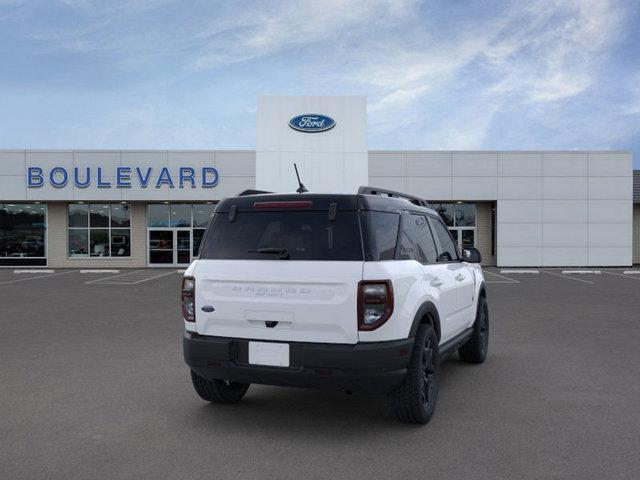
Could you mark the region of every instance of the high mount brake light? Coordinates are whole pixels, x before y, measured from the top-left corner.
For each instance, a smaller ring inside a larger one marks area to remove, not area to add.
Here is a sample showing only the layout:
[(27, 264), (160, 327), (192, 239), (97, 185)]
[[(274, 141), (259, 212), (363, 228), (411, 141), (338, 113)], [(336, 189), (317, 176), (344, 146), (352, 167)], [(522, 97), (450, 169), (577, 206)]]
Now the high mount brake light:
[(387, 321), (393, 312), (394, 304), (392, 284), (390, 280), (375, 280), (373, 281), (361, 281), (358, 285), (358, 303), (357, 307), (358, 315), (358, 330), (363, 331), (369, 331), (377, 329)]
[(311, 208), (313, 204), (311, 201), (267, 201), (263, 202), (254, 202), (252, 206), (256, 209), (300, 209)]
[(181, 291), (181, 309), (184, 320), (191, 322), (195, 322), (195, 277), (184, 276), (182, 280)]

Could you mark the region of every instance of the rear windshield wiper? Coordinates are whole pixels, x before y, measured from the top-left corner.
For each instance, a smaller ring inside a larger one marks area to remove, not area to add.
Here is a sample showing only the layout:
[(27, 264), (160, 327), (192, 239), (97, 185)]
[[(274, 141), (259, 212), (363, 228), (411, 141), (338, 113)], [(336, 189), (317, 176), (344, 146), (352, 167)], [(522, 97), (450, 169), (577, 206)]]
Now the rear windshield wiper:
[(283, 259), (290, 259), (288, 249), (284, 248), (272, 247), (266, 247), (264, 248), (260, 248), (256, 250), (250, 250), (249, 252), (253, 253), (270, 254), (279, 255)]

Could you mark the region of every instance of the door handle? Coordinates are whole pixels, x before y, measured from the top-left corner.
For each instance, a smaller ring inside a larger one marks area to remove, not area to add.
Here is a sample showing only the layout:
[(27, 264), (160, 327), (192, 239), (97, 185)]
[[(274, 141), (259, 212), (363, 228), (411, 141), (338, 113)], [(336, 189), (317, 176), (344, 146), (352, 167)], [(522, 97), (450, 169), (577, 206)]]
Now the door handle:
[(461, 274), (463, 273), (458, 273), (455, 277), (455, 278), (457, 281), (461, 281), (465, 279), (465, 275)]
[(441, 286), (444, 282), (440, 279), (436, 277), (437, 278), (432, 279), (430, 283), (430, 285), (436, 287)]

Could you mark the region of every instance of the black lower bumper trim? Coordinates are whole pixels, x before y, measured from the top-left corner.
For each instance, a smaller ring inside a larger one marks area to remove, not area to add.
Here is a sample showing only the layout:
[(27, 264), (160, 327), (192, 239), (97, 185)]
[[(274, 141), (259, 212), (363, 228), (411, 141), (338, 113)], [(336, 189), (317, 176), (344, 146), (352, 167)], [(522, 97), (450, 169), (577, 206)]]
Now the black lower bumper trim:
[(252, 365), (248, 363), (248, 347), (249, 339), (203, 336), (187, 331), (184, 335), (183, 344), (185, 362), (198, 374), (209, 379), (223, 379), (237, 382), (287, 386), (330, 388), (371, 393), (384, 393), (401, 384), (405, 377), (413, 345), (414, 338), (393, 341), (350, 344), (328, 344), (297, 342), (288, 342), (290, 350), (290, 366), (285, 368)]

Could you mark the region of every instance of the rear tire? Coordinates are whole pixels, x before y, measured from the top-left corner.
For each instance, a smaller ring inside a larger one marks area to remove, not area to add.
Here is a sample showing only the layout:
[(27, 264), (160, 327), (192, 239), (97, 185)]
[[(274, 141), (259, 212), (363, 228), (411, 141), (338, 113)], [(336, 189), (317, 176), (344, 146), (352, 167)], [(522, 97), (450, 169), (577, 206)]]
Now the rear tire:
[(486, 358), (488, 350), (489, 334), (489, 316), (487, 303), (485, 297), (479, 297), (477, 311), (476, 319), (473, 326), (473, 332), (469, 340), (458, 349), (459, 356), (464, 362), (478, 364), (483, 363)]
[(251, 384), (245, 383), (231, 382), (223, 380), (208, 380), (202, 377), (193, 371), (191, 371), (191, 377), (194, 388), (197, 394), (204, 400), (215, 403), (230, 404), (239, 402), (243, 397)]
[(439, 383), (439, 367), (438, 338), (432, 326), (423, 324), (418, 329), (406, 378), (402, 385), (388, 394), (388, 400), (390, 408), (395, 417), (402, 422), (422, 424), (429, 422), (435, 410)]

